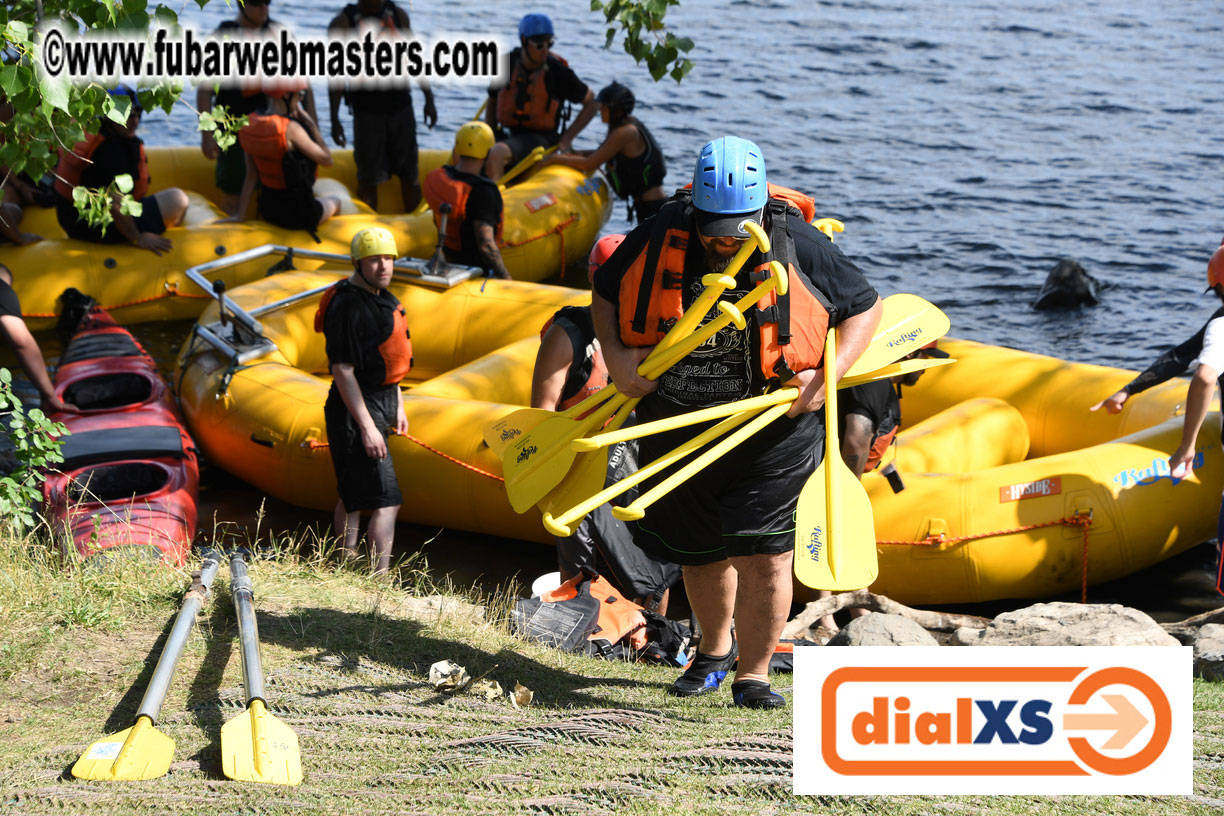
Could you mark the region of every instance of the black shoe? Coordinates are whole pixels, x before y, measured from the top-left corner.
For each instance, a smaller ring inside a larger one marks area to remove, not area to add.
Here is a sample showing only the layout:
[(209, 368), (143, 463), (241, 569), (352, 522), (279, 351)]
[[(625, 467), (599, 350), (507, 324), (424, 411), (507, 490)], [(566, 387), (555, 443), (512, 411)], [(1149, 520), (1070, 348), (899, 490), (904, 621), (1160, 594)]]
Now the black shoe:
[(725, 656), (713, 657), (697, 652), (692, 662), (681, 676), (677, 678), (669, 689), (670, 694), (683, 697), (697, 696), (717, 690), (729, 671), (733, 668), (738, 657), (738, 646), (734, 642), (731, 649)]
[(731, 690), (735, 706), (757, 709), (774, 709), (786, 707), (786, 700), (782, 695), (771, 691), (770, 684), (766, 682), (751, 680), (745, 680), (732, 683)]

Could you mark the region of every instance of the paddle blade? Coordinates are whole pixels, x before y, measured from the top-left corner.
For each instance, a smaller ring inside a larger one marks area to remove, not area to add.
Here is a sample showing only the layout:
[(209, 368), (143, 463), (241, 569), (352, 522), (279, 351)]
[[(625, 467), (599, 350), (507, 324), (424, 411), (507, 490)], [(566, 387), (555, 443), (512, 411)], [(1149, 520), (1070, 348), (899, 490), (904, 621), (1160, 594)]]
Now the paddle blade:
[(80, 779), (101, 780), (144, 780), (158, 778), (167, 774), (173, 758), (175, 743), (173, 739), (156, 729), (147, 717), (141, 716), (133, 726), (115, 734), (104, 737), (91, 745), (72, 767), (72, 775)]
[[(872, 509), (868, 495), (836, 451), (831, 453), (807, 481), (800, 495), (797, 514), (794, 571), (799, 581), (808, 587), (833, 591), (851, 591), (869, 586), (879, 574)], [(826, 512), (826, 467), (832, 466), (838, 500), (836, 529), (830, 527)]]
[(262, 700), (254, 699), (247, 711), (223, 724), (221, 733), (222, 769), (225, 776), (234, 780), (286, 785), (299, 785), (303, 779), (297, 735), (289, 726), (267, 711)]
[(918, 296), (906, 293), (898, 293), (884, 299), (881, 320), (869, 344), (844, 377), (866, 373), (880, 368), (898, 360), (945, 335), (950, 327), (950, 320), (940, 309)]
[(482, 430), (483, 439), (496, 456), (502, 457), (506, 449), (518, 439), (535, 428), (546, 419), (556, 417), (557, 413), (540, 409), (527, 408), (518, 410), (484, 426)]

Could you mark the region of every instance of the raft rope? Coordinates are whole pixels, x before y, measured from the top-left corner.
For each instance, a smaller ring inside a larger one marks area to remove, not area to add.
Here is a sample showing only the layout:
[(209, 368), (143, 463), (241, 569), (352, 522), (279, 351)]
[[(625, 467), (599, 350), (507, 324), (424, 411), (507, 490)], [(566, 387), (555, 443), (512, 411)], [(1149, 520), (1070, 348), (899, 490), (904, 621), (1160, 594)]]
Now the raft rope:
[[(179, 291), (176, 282), (166, 282), (162, 293), (152, 296), (111, 305), (107, 305), (100, 307), (108, 311), (113, 311), (124, 308), (176, 297), (190, 299), (213, 299), (212, 295), (183, 293)], [(24, 318), (59, 318), (59, 313), (50, 313), (23, 313)]]
[(1087, 598), (1089, 551), (1089, 529), (1092, 523), (1092, 515), (1091, 510), (1055, 520), (1013, 528), (951, 537), (941, 534), (928, 536), (926, 539), (918, 541), (894, 540), (877, 540), (877, 545), (892, 546), (912, 546), (929, 547), (991, 537), (1009, 535), (1040, 528), (1058, 525), (1082, 527), (1083, 535), (1082, 567), (1081, 572), (1081, 603), (1087, 603)]
[[(498, 481), (504, 482), (504, 477), (485, 471), (433, 447), (411, 434), (393, 434), (402, 437), (451, 462), (485, 477)], [(311, 439), (306, 440), (302, 445), (311, 450), (329, 448), (329, 443)]]
[(546, 238), (555, 233), (559, 238), (560, 245), (561, 273), (560, 280), (564, 280), (566, 268), (565, 238), (564, 230), (578, 220), (577, 214), (572, 214), (568, 219), (556, 225), (550, 230), (518, 242), (512, 242), (508, 241), (503, 244), (503, 248), (516, 248)]

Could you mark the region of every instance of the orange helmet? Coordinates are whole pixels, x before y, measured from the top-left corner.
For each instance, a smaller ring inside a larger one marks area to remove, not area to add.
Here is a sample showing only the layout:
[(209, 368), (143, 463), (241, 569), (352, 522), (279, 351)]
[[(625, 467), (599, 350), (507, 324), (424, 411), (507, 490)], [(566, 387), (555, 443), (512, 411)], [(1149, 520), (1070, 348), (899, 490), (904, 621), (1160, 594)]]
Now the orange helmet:
[(595, 273), (614, 252), (624, 240), (626, 236), (622, 234), (609, 234), (598, 240), (590, 252), (589, 259), (588, 281), (592, 281)]
[(1219, 283), (1224, 282), (1224, 241), (1222, 241), (1221, 246), (1216, 249), (1209, 260), (1207, 271), (1208, 291), (1212, 289)]

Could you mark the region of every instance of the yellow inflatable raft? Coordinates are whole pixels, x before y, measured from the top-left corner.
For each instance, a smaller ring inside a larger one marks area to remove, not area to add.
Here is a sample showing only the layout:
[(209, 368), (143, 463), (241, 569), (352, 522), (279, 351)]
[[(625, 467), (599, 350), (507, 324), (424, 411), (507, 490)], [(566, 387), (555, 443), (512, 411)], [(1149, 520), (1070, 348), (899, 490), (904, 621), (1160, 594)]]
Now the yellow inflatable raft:
[(1186, 380), (1176, 379), (1131, 398), (1118, 416), (1088, 409), (1129, 381), (1134, 372), (1060, 360), (1010, 349), (952, 340), (940, 343), (958, 362), (925, 373), (918, 385), (902, 392), (903, 429), (885, 463), (893, 459), (906, 488), (895, 495), (878, 471), (863, 478), (873, 506), (880, 571), (872, 590), (906, 603), (936, 605), (1004, 599), (1046, 597), (1131, 574), (1213, 537), (1224, 477), (1218, 413), (1210, 414), (1199, 436), (1197, 465), (1191, 479), (1173, 479), (1166, 461), (1180, 441)]
[[(529, 402), (531, 373), (542, 325), (561, 306), (589, 303), (589, 292), (526, 282), (471, 279), (442, 290), (397, 277), (391, 289), (406, 307), (416, 363), (404, 388), (409, 437), (391, 437), (389, 445), (404, 496), (400, 520), (549, 543), (538, 512), (520, 515), (511, 509), (501, 479), (501, 464), (480, 438), (483, 425)], [(332, 510), (337, 497), (331, 461), (327, 450), (323, 407), (329, 385), (323, 335), (314, 332), (313, 321), (322, 290), (349, 273), (322, 270), (279, 274), (228, 292), (233, 304), (257, 317), (262, 336), (253, 335), (232, 317), (221, 327), (216, 304), (206, 308), (179, 359), (180, 404), (193, 436), (209, 462), (286, 502), (319, 510)]]
[[(195, 147), (148, 148), (153, 191), (174, 185), (188, 191), (192, 202), (184, 225), (166, 231), (174, 249), (160, 256), (126, 244), (102, 245), (66, 239), (52, 209), (29, 208), (22, 229), (43, 235), (47, 240), (27, 247), (0, 247), (0, 261), (16, 271), (14, 286), (32, 328), (53, 327), (58, 295), (69, 286), (93, 294), (122, 324), (196, 317), (210, 299), (182, 275), (185, 269), (265, 244), (304, 245), (311, 242), (305, 232), (283, 230), (263, 222), (219, 223), (224, 214), (214, 205), (221, 197), (213, 182), (213, 166)], [(560, 274), (568, 263), (583, 262), (612, 208), (607, 182), (600, 173), (589, 177), (566, 167), (551, 166), (503, 191), (505, 219), (502, 256), (515, 279), (537, 281)], [(341, 214), (320, 226), (318, 250), (345, 253), (352, 235), (363, 227), (377, 224), (392, 230), (402, 255), (420, 258), (432, 257), (437, 243), (437, 231), (428, 210), (413, 215), (375, 213), (351, 194), (356, 180), (351, 151), (334, 151), (335, 165), (321, 169), (316, 194), (338, 195), (346, 202)], [(250, 263), (231, 267), (218, 274), (230, 287), (264, 276), (268, 264)], [(446, 161), (446, 151), (420, 151), (421, 175)], [(397, 181), (380, 187), (379, 205), (386, 208), (401, 202)], [(319, 266), (306, 262), (303, 269)]]

